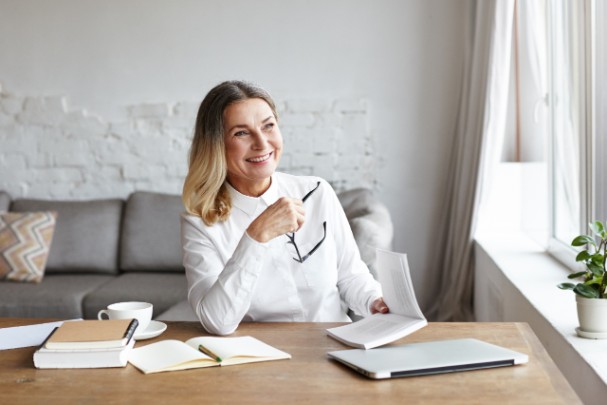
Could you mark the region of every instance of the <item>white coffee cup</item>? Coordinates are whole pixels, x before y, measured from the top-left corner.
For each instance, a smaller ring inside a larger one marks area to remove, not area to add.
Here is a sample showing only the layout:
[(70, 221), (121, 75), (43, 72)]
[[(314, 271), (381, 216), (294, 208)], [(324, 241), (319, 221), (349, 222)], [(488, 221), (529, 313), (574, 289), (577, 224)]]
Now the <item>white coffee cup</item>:
[(153, 306), (151, 303), (130, 301), (132, 302), (121, 302), (108, 305), (107, 309), (100, 310), (98, 313), (98, 319), (101, 320), (105, 319), (104, 314), (109, 319), (113, 320), (118, 319), (138, 319), (139, 325), (136, 330), (136, 333), (145, 331), (151, 320), (153, 312)]

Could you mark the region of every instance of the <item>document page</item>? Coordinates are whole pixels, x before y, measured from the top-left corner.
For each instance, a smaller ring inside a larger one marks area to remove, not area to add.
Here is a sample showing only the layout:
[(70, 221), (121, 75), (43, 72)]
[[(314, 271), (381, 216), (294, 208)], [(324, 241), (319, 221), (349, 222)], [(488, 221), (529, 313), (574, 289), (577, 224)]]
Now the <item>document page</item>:
[(390, 309), (390, 313), (419, 318), (425, 318), (418, 305), (410, 275), (410, 271), (406, 255), (388, 251), (377, 249), (377, 268), (378, 280), (382, 287), (384, 300)]
[(375, 314), (348, 325), (348, 338), (355, 341), (371, 341), (376, 339), (380, 336), (387, 335), (391, 335), (397, 333), (418, 323), (420, 319), (393, 314)]
[(271, 346), (251, 336), (227, 337), (204, 336), (189, 339), (185, 343), (198, 350), (201, 346), (205, 349), (221, 359), (220, 361), (236, 357), (263, 357), (290, 358), (290, 355)]
[(51, 332), (57, 327), (64, 323), (62, 321), (56, 321), (58, 322), (53, 322), (38, 324), (4, 328), (0, 328), (0, 350), (37, 346), (41, 345)]
[(354, 347), (369, 349), (392, 342), (413, 332), (427, 325), (427, 321), (418, 305), (413, 288), (406, 255), (398, 253), (377, 249), (377, 266), (378, 280), (382, 287), (383, 297), (390, 310), (389, 314), (375, 314), (348, 325), (327, 329), (327, 333), (332, 337), (344, 343)]

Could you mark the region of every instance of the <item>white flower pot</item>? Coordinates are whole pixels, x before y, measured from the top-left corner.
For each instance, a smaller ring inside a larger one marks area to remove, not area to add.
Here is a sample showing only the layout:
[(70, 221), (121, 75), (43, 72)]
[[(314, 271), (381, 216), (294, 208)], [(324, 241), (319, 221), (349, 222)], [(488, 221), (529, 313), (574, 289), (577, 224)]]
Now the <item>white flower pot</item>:
[(584, 337), (599, 338), (607, 338), (607, 299), (597, 299), (586, 298), (576, 295), (577, 308), (580, 327), (577, 333)]

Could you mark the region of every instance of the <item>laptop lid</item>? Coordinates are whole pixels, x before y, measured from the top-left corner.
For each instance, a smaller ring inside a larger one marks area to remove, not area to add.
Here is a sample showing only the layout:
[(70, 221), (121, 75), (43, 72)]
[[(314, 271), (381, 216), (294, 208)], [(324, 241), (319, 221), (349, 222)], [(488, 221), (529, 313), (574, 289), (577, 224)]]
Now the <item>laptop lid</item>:
[(329, 352), (327, 356), (340, 362), (370, 378), (377, 379), (423, 375), (445, 373), (522, 364), (528, 362), (528, 355), (478, 340), (470, 338), (467, 339), (446, 340), (416, 343), (367, 350), (355, 349)]

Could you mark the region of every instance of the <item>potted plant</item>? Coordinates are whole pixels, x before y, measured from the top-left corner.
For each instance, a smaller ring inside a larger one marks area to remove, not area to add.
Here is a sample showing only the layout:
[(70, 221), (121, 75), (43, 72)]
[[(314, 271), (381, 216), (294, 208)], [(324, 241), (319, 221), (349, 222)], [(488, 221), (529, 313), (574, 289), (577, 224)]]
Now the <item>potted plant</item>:
[[(578, 235), (570, 244), (575, 247), (586, 247), (576, 255), (576, 261), (583, 263), (586, 268), (582, 271), (576, 272), (568, 276), (569, 280), (580, 278), (582, 281), (575, 284), (570, 282), (561, 283), (557, 286), (564, 290), (572, 290), (576, 295), (577, 308), (580, 327), (576, 329), (579, 336), (591, 338), (607, 338), (607, 272), (605, 265), (607, 258), (607, 224), (597, 221), (589, 224), (593, 235)], [(595, 237), (599, 239), (598, 245)]]

